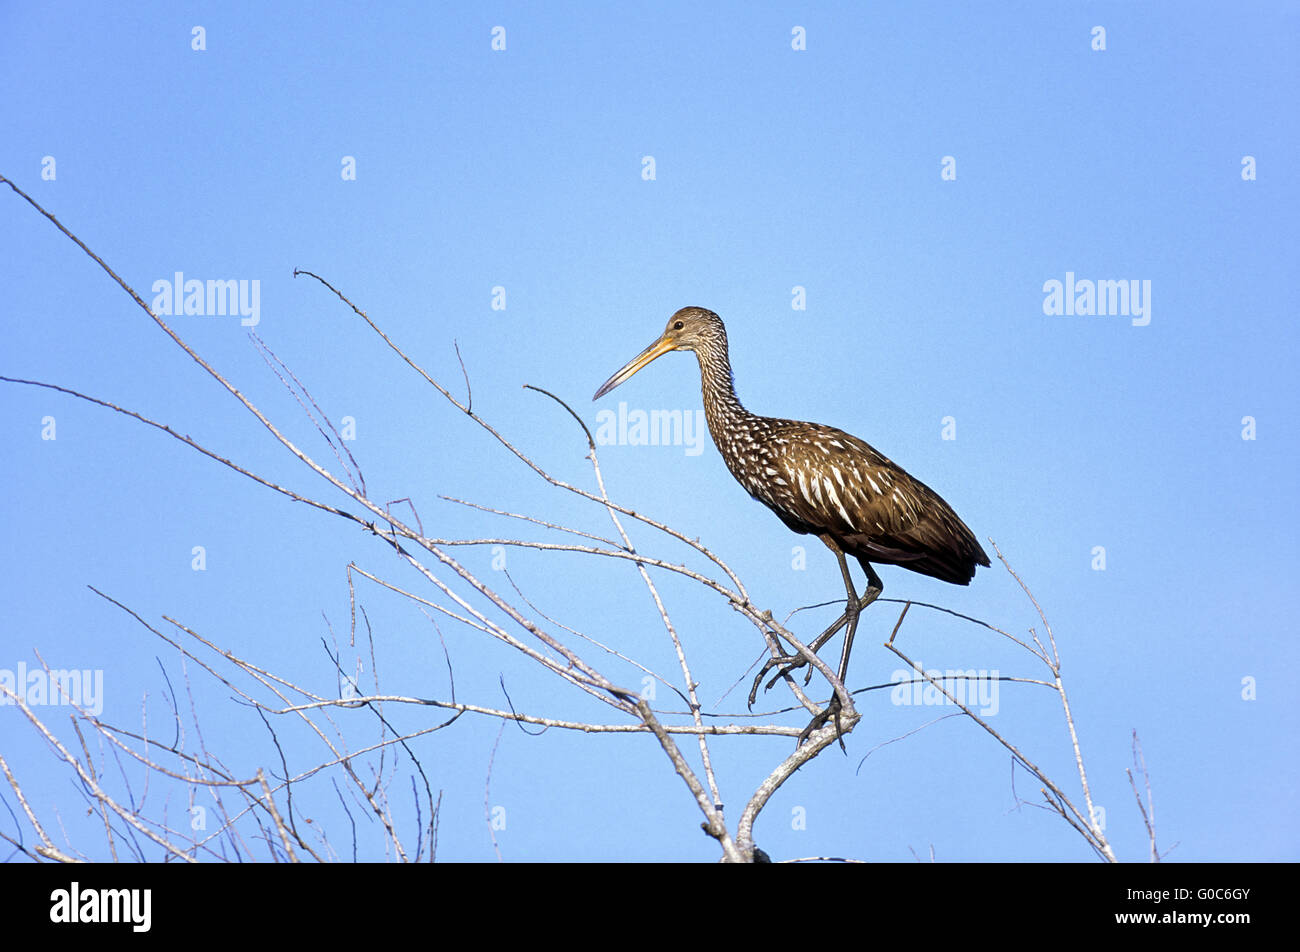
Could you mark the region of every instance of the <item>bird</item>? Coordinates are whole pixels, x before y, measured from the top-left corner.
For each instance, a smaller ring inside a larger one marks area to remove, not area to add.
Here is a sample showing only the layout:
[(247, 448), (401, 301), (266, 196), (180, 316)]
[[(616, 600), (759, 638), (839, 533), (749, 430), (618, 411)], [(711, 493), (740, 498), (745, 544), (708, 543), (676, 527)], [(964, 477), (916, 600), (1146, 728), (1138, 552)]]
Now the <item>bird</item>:
[[(731, 474), (751, 496), (771, 510), (793, 532), (817, 536), (835, 555), (846, 591), (845, 612), (808, 646), (815, 653), (840, 630), (847, 628), (838, 671), (839, 682), (844, 685), (859, 615), (885, 588), (872, 563), (894, 565), (953, 584), (969, 585), (977, 568), (991, 563), (973, 533), (941, 496), (863, 440), (829, 425), (754, 415), (737, 399), (724, 322), (712, 310), (691, 306), (675, 311), (661, 336), (611, 376), (595, 391), (595, 402), (661, 356), (672, 351), (693, 351), (699, 363), (704, 410), (710, 435)], [(781, 667), (766, 688), (806, 661), (797, 654), (778, 656), (775, 651), (756, 677), (748, 699), (751, 709), (763, 677), (774, 667)], [(839, 733), (840, 704), (837, 693), (801, 735), (800, 743), (833, 716)], [(854, 556), (866, 575), (867, 585), (859, 597), (845, 557)]]

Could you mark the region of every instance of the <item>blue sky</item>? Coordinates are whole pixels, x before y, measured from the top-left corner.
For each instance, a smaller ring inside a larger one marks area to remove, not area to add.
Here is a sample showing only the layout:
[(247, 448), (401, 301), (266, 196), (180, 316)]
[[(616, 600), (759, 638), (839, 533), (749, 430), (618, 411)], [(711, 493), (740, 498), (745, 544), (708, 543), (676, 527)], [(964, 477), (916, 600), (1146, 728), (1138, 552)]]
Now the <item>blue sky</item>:
[[(301, 267), (338, 286), (440, 382), (463, 394), (458, 343), (480, 414), (557, 477), (593, 489), (581, 432), (534, 384), (564, 398), (594, 429), (600, 411), (699, 410), (699, 374), (689, 354), (668, 355), (595, 405), (589, 396), (683, 305), (709, 306), (726, 320), (739, 396), (756, 413), (830, 423), (863, 438), (941, 493), (982, 540), (992, 537), (1034, 592), (1054, 628), (1095, 797), (1119, 858), (1144, 860), (1147, 841), (1125, 774), (1136, 729), (1150, 770), (1160, 846), (1175, 860), (1300, 859), (1296, 743), (1296, 406), (1297, 6), (974, 4), (661, 5), (613, 10), (576, 4), (393, 5), (360, 14), (354, 5), (52, 5), (0, 7), (0, 171), (65, 223), (147, 300), (172, 276), (257, 283), (256, 327), (230, 315), (175, 315), (171, 326), (327, 469), (335, 459), (248, 338), (253, 329), (341, 427), (378, 503), (410, 498), (430, 536), (547, 538), (541, 530), (447, 502), (443, 495), (607, 534), (604, 513), (544, 484), (421, 380)], [(104, 720), (170, 734), (166, 692), (187, 682), (177, 653), (86, 587), (93, 585), (161, 627), (167, 615), (262, 666), (329, 695), (336, 683), (322, 639), (372, 676), (369, 650), (348, 649), (348, 562), (429, 598), (436, 593), (381, 543), (345, 522), (284, 500), (139, 423), (47, 390), (0, 384), (9, 543), (0, 559), (0, 672), (38, 663), (102, 672)], [(980, 729), (944, 706), (895, 704), (881, 691), (863, 695), (846, 756), (830, 749), (783, 787), (760, 820), (756, 841), (775, 858), (834, 854), (877, 860), (1086, 860), (1093, 854), (1062, 821), (1018, 801), (1038, 789)], [(442, 803), (439, 858), (494, 860), (484, 800), (506, 821), (495, 837), (504, 859), (715, 859), (691, 797), (648, 737), (522, 731), (471, 715), (413, 744)], [(356, 510), (287, 454), (88, 259), (19, 197), (0, 189), (1, 375), (55, 383), (137, 410), (280, 482)], [(740, 574), (756, 603), (777, 615), (843, 595), (833, 557), (815, 539), (793, 535), (731, 479), (714, 447), (616, 443), (599, 447), (602, 471), (613, 498), (702, 540)], [(657, 612), (630, 563), (509, 548), (508, 576), (540, 611), (681, 682)], [(697, 586), (656, 574), (710, 713), (737, 715), (761, 644), (753, 627)], [(442, 620), (458, 700), (549, 716), (607, 720), (611, 714), (479, 633)], [(386, 692), (448, 699), (451, 690), (440, 635), (415, 605), (360, 582)], [(92, 856), (105, 850), (76, 786), (13, 707), (0, 708), (0, 749), (30, 794)], [(913, 610), (899, 638), (927, 666), (1040, 677), (1032, 658), (953, 618)], [(1021, 634), (1039, 619), (997, 560), (964, 589), (884, 566), (885, 596), (939, 603)], [(187, 673), (205, 740), (243, 776), (281, 766), (259, 718), (191, 664)], [(1059, 706), (1044, 688), (1002, 684), (994, 724), (1072, 793), (1078, 789)], [(1045, 314), (1048, 281), (1129, 281), (1149, 290), (1146, 316)], [(790, 747), (787, 739), (721, 738), (711, 744), (732, 823), (749, 792)], [(849, 687), (888, 682), (901, 663), (882, 647), (900, 606), (871, 607), (859, 632)], [(352, 828), (324, 779), (297, 803), (348, 859)], [(515, 598), (494, 549), (456, 548), (456, 558)], [(385, 761), (399, 819), (413, 829), (409, 760)], [(284, 726), (292, 771), (327, 758), (317, 740)], [(678, 563), (692, 553), (637, 526), (637, 548)], [(373, 721), (342, 711), (337, 719), (355, 746), (376, 738)], [(403, 731), (441, 721), (426, 709), (388, 709)], [(363, 820), (358, 855), (383, 858), (382, 836)], [(187, 792), (158, 784), (151, 807), (181, 810)], [(639, 684), (635, 670), (587, 648), (613, 679)], [(835, 610), (795, 615), (796, 633), (815, 634)], [(72, 742), (63, 708), (38, 709)]]

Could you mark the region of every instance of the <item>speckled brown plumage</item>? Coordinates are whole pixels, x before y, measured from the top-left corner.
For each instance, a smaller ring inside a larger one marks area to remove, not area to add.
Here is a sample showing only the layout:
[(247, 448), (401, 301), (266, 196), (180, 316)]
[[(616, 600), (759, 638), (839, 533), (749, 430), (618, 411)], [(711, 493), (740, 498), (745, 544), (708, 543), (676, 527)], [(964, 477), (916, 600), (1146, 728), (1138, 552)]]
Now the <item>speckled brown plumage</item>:
[[(978, 565), (989, 566), (988, 558), (971, 531), (939, 495), (862, 440), (828, 425), (752, 415), (736, 397), (729, 361), (727, 335), (721, 319), (712, 311), (690, 306), (674, 314), (661, 340), (608, 381), (595, 396), (603, 395), (667, 349), (690, 349), (696, 353), (701, 371), (704, 408), (711, 436), (731, 473), (750, 494), (773, 511), (794, 532), (831, 537), (845, 553), (870, 562), (896, 565), (952, 583), (968, 585)], [(645, 359), (657, 346), (664, 349)]]
[[(845, 614), (808, 645), (815, 652), (840, 629), (847, 629), (838, 675), (843, 684), (859, 613), (884, 590), (870, 563), (892, 564), (955, 584), (968, 585), (978, 566), (989, 566), (989, 559), (971, 531), (939, 495), (863, 441), (838, 429), (820, 424), (758, 416), (747, 411), (736, 397), (729, 359), (726, 330), (717, 313), (690, 306), (674, 313), (661, 337), (609, 378), (592, 398), (602, 397), (661, 355), (672, 350), (692, 350), (697, 356), (701, 373), (704, 408), (711, 436), (731, 473), (750, 494), (773, 511), (794, 532), (817, 535), (837, 556), (846, 590)], [(806, 661), (801, 656), (775, 653), (755, 678), (749, 697), (751, 707), (763, 678), (774, 667), (780, 668), (767, 687)], [(840, 696), (838, 692), (801, 735), (801, 741), (833, 715), (839, 728)], [(857, 557), (869, 583), (862, 597), (857, 596), (844, 555)]]

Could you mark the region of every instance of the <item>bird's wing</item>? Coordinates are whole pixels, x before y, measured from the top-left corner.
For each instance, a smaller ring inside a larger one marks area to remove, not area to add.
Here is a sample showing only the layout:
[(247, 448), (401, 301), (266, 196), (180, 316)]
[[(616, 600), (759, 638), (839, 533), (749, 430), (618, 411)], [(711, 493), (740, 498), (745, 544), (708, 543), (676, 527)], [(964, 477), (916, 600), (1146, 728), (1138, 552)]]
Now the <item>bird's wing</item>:
[(941, 578), (968, 580), (972, 570), (963, 566), (971, 559), (986, 565), (988, 560), (972, 534), (939, 495), (863, 441), (831, 426), (780, 420), (767, 444), (773, 449), (771, 465), (786, 484), (778, 504), (764, 499), (796, 531), (831, 535), (848, 552), (871, 561), (899, 564)]
[(781, 495), (793, 516), (820, 532), (829, 532), (837, 536), (864, 534), (882, 538), (899, 536), (917, 521), (918, 514), (910, 490), (911, 478), (868, 444), (837, 429), (816, 424), (782, 421), (767, 442), (772, 451), (771, 465), (777, 472), (770, 480), (782, 489)]

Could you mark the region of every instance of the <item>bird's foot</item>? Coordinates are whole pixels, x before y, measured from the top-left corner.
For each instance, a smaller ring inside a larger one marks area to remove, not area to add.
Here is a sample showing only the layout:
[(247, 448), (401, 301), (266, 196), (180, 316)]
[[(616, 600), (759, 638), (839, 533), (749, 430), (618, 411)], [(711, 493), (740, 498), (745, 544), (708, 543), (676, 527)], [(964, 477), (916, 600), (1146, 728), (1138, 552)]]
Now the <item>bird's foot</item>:
[[(806, 659), (798, 655), (789, 655), (785, 656), (776, 656), (768, 659), (754, 679), (748, 698), (748, 706), (751, 710), (756, 699), (760, 686), (770, 670), (775, 667), (783, 666), (767, 683), (763, 690), (770, 690), (776, 682), (794, 670), (808, 663)], [(811, 677), (812, 669), (807, 673)]]
[(838, 694), (832, 696), (826, 707), (812, 719), (799, 736), (797, 746), (802, 746), (809, 738), (811, 734), (823, 727), (833, 718), (836, 730), (836, 738), (843, 751), (847, 754), (847, 749), (844, 743), (840, 716), (842, 707)]
[[(772, 668), (780, 666), (780, 668), (765, 685), (764, 690), (770, 690), (777, 682), (799, 668), (808, 667), (804, 680), (805, 687), (810, 683), (814, 670), (805, 657), (797, 654), (769, 658), (755, 678), (749, 697), (748, 705), (751, 709), (756, 698), (759, 686), (763, 679)], [(838, 621), (819, 636), (809, 648), (815, 654), (827, 640), (847, 625), (856, 626), (858, 611), (851, 613), (845, 613)]]

